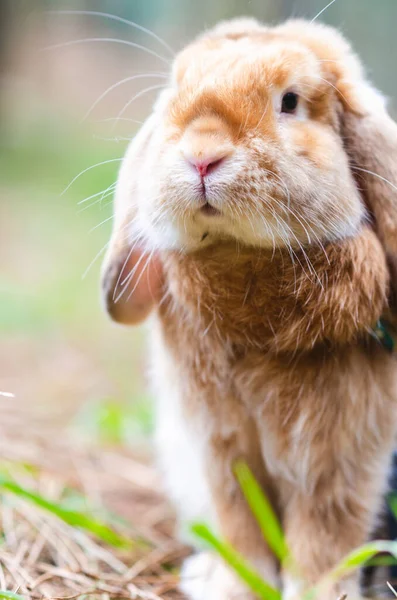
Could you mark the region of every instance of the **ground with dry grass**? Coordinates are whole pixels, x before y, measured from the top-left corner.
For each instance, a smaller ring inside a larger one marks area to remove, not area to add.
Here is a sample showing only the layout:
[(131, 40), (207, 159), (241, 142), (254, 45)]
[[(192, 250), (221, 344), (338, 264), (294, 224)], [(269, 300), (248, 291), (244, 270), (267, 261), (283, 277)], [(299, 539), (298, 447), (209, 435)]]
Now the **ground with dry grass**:
[[(105, 598), (179, 599), (176, 589), (178, 566), (187, 549), (173, 538), (173, 513), (164, 499), (150, 455), (152, 410), (145, 383), (145, 336), (142, 330), (122, 330), (109, 323), (100, 306), (98, 288), (100, 259), (95, 262), (85, 280), (82, 274), (109, 238), (110, 201), (77, 203), (113, 183), (118, 165), (113, 163), (88, 173), (63, 198), (59, 194), (76, 173), (93, 164), (122, 154), (123, 148), (100, 144), (89, 136), (54, 122), (50, 132), (38, 127), (25, 132), (21, 143), (10, 135), (0, 147), (0, 254), (3, 258), (0, 285), (0, 392), (12, 392), (13, 397), (0, 396), (0, 589), (15, 592), (26, 598), (54, 598), (94, 596)], [(3, 485), (4, 479), (59, 506), (105, 523), (128, 541), (123, 548), (108, 544), (88, 531), (69, 524)]]
[(50, 419), (42, 422), (37, 418), (27, 426), (25, 413), (20, 411), (15, 400), (5, 397), (2, 401), (2, 416), (0, 430), (0, 452), (2, 459), (2, 470), (23, 488), (39, 494), (57, 505), (75, 508), (111, 525), (112, 529), (126, 538), (126, 547), (118, 548), (106, 543), (80, 528), (69, 525), (50, 512), (43, 510), (25, 498), (4, 490), (1, 496), (0, 523), (3, 539), (0, 549), (0, 586), (2, 590), (11, 590), (27, 598), (71, 598), (90, 595), (105, 598), (177, 599), (181, 597), (177, 591), (177, 567), (188, 550), (173, 538), (173, 516), (160, 491), (161, 487), (148, 456), (112, 447), (79, 444), (59, 426), (59, 417), (52, 423)]

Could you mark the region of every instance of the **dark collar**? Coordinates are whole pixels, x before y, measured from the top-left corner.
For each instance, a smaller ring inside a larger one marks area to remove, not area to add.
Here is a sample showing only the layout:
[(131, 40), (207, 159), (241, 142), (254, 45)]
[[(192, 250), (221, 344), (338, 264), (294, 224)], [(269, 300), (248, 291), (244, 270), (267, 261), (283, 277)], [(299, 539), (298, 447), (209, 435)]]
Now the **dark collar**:
[(386, 319), (380, 318), (372, 331), (373, 335), (379, 342), (389, 353), (393, 353), (396, 349), (397, 340), (396, 335), (396, 331), (390, 323)]

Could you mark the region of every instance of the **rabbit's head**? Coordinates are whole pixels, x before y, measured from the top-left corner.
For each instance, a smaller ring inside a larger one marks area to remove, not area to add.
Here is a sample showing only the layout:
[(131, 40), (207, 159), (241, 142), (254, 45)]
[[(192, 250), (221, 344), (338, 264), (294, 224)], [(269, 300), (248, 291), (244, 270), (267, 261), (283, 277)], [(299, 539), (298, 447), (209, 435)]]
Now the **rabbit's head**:
[(356, 235), (365, 219), (372, 219), (391, 261), (397, 252), (397, 168), (393, 161), (397, 148), (397, 127), (387, 115), (382, 97), (366, 81), (359, 61), (341, 35), (331, 27), (293, 20), (271, 29), (248, 19), (221, 24), (195, 41), (177, 56), (167, 88), (161, 93), (150, 116), (128, 150), (120, 172), (115, 201), (114, 231), (104, 268), (103, 285), (107, 308), (115, 320), (134, 323), (143, 319), (160, 296), (163, 276), (159, 255), (164, 251), (195, 252), (210, 245), (233, 241), (241, 245), (259, 248), (285, 248), (291, 253), (308, 245), (321, 246)]

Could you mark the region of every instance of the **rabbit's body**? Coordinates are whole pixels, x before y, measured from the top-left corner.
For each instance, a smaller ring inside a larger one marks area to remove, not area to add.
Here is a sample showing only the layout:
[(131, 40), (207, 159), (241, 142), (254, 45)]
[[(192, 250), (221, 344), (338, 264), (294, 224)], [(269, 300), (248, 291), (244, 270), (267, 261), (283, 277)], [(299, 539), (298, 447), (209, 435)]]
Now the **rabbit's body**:
[[(284, 525), (291, 550), (303, 560), (305, 581), (316, 582), (329, 564), (336, 564), (350, 549), (368, 540), (381, 506), (397, 424), (397, 371), (394, 359), (370, 334), (370, 326), (383, 303), (388, 277), (380, 245), (375, 235), (365, 229), (357, 239), (348, 241), (344, 249), (332, 247), (311, 253), (307, 256), (321, 281), (329, 286), (322, 297), (312, 298), (312, 277), (302, 255), (297, 254), (295, 265), (283, 255), (237, 252), (235, 248), (209, 249), (192, 257), (173, 254), (162, 257), (168, 277), (168, 295), (157, 313), (153, 351), (158, 411), (157, 447), (167, 487), (185, 524), (200, 519), (210, 522), (247, 555), (265, 576), (276, 582), (276, 562), (268, 555), (260, 557), (261, 540), (232, 474), (231, 466), (236, 459), (245, 458), (273, 500)], [(201, 568), (201, 580), (211, 599), (211, 567)], [(351, 322), (338, 326), (340, 313), (345, 310)], [(316, 328), (317, 319), (328, 334), (324, 339)], [(368, 260), (380, 262), (376, 270), (367, 270)], [(312, 500), (323, 507), (317, 513)], [(191, 592), (188, 574), (184, 586)], [(336, 273), (333, 262), (339, 259), (339, 268)]]
[[(397, 214), (397, 127), (387, 115), (382, 97), (365, 81), (361, 66), (343, 38), (331, 28), (296, 21), (271, 29), (249, 20), (222, 25), (193, 43), (176, 58), (172, 81), (127, 153), (119, 177), (115, 201), (115, 225), (102, 280), (109, 313), (118, 321), (137, 323), (155, 308), (152, 369), (158, 400), (158, 446), (168, 488), (184, 522), (200, 517), (210, 521), (266, 578), (281, 585), (285, 599), (295, 597), (305, 585), (312, 585), (350, 550), (368, 539), (375, 525), (386, 483), (397, 422), (397, 361), (372, 334), (378, 320), (386, 315), (393, 319), (395, 279)], [(282, 574), (268, 549), (233, 477), (233, 461), (242, 458), (246, 460), (278, 510), (297, 569), (293, 579), (288, 571)], [(203, 555), (187, 563), (183, 587), (194, 600), (232, 600), (250, 595), (239, 587), (232, 574), (211, 556)], [(359, 598), (358, 575), (320, 593), (321, 600), (334, 600), (346, 590), (351, 600)]]

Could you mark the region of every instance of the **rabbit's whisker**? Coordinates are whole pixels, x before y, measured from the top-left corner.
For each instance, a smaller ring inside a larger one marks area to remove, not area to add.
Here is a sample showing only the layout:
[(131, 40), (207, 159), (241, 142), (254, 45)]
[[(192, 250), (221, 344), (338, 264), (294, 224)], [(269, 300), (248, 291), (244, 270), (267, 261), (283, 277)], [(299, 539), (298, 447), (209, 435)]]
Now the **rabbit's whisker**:
[[(323, 289), (323, 284), (316, 271), (305, 250), (298, 238), (292, 229), (279, 214), (279, 220), (276, 214), (274, 208), (270, 207), (270, 203), (265, 201), (267, 199), (261, 198), (269, 207), (272, 211), (273, 216), (280, 226), (280, 219), (283, 226), (287, 228), (287, 229), (295, 240), (298, 246), (301, 251), (307, 265), (309, 269), (309, 272), (313, 274), (316, 278), (322, 289)], [(294, 251), (294, 254), (302, 268), (304, 271), (304, 268), (298, 257)], [(271, 200), (277, 203), (279, 202), (273, 198)], [(291, 242), (288, 242), (291, 247), (292, 250)]]
[(104, 224), (112, 220), (113, 220), (113, 215), (109, 216), (111, 217), (108, 217), (100, 223), (95, 226), (89, 230), (89, 234), (90, 234), (96, 230)]
[(96, 11), (78, 10), (50, 10), (46, 12), (50, 14), (69, 15), (77, 15), (96, 16), (105, 18), (122, 23), (126, 24), (148, 35), (157, 41), (173, 56), (175, 55), (174, 50), (161, 38), (157, 34), (150, 30), (140, 25), (133, 21), (125, 19), (116, 15), (111, 14), (103, 12)]
[[(120, 295), (116, 298), (115, 302), (118, 303), (117, 302), (125, 291), (126, 287), (127, 288), (130, 281), (136, 272), (140, 264), (144, 259), (144, 258), (148, 255), (143, 252), (142, 253), (138, 260), (134, 266), (124, 278), (120, 283), (120, 287), (124, 288), (124, 289)], [(129, 254), (129, 258), (136, 246), (136, 244), (134, 244), (131, 248)]]
[[(272, 242), (272, 260), (274, 259), (275, 253), (276, 250), (278, 246), (277, 245), (276, 239), (273, 232), (272, 228), (266, 220), (266, 219), (261, 216), (261, 219), (264, 226), (267, 234), (271, 236)], [(276, 221), (277, 223), (277, 218), (275, 214), (273, 215)], [(282, 238), (284, 242), (284, 238), (282, 237)]]
[(283, 235), (283, 231), (285, 226), (289, 229), (287, 224), (281, 216), (278, 216), (272, 207), (269, 207), (272, 213), (272, 215), (276, 222), (278, 226), (278, 234), (280, 238), (281, 238), (289, 253), (294, 270), (295, 278), (295, 288), (296, 286), (296, 270), (294, 257), (301, 264), (298, 257), (293, 249), (292, 245), (287, 235)]
[(124, 84), (138, 79), (153, 78), (163, 78), (167, 79), (169, 75), (161, 73), (145, 73), (143, 74), (138, 74), (131, 76), (125, 78), (113, 84), (106, 89), (97, 99), (91, 106), (84, 116), (81, 122), (85, 121), (95, 108), (103, 99), (115, 89)]
[(146, 262), (133, 288), (127, 298), (127, 301), (131, 298), (140, 282), (144, 273), (145, 273), (152, 259), (154, 254), (154, 250), (152, 250), (147, 258)]
[(329, 265), (329, 259), (324, 247), (319, 237), (303, 215), (299, 216), (291, 207), (290, 197), (290, 193), (288, 187), (279, 175), (270, 170), (266, 171), (273, 175), (281, 182), (285, 189), (288, 195), (288, 207), (286, 207), (276, 199), (272, 197), (271, 200), (277, 204), (284, 212), (288, 212), (293, 215), (300, 224), (304, 230), (309, 244), (311, 243), (311, 239), (308, 231), (302, 221), (304, 221), (312, 234), (316, 239), (326, 258)]
[[(257, 234), (257, 233), (254, 226), (253, 221), (251, 220), (249, 215), (246, 215), (247, 220), (250, 225), (254, 235), (255, 237)], [(254, 220), (255, 216), (251, 208), (247, 206), (247, 210), (249, 210)]]
[(244, 122), (244, 126), (241, 122), (239, 131), (238, 136), (240, 135), (241, 131), (245, 131), (247, 126), (248, 120), (252, 111), (251, 110), (251, 109), (247, 111), (246, 117)]
[(94, 139), (107, 142), (112, 142), (116, 143), (125, 142), (130, 142), (135, 136), (128, 137), (122, 136), (106, 137), (95, 135), (94, 134), (93, 139)]
[[(112, 190), (107, 193), (96, 200), (92, 202), (85, 206), (76, 213), (80, 214), (90, 209), (99, 203), (102, 203), (105, 199), (110, 197), (113, 196), (113, 191), (115, 190)], [(103, 206), (108, 206), (110, 202), (106, 202)]]
[(310, 22), (312, 23), (318, 19), (328, 8), (336, 2), (336, 0), (331, 0), (323, 9), (319, 11), (316, 15)]
[(254, 131), (256, 132), (258, 131), (261, 124), (267, 112), (269, 105), (269, 99), (268, 99), (264, 110), (260, 119)]
[(101, 166), (115, 162), (119, 162), (123, 160), (123, 156), (119, 158), (109, 159), (95, 164), (83, 170), (71, 180), (71, 181), (63, 191), (62, 190), (61, 196), (65, 194), (74, 183), (74, 182), (87, 172), (97, 167)]
[(110, 189), (115, 187), (117, 183), (118, 182), (114, 182), (113, 184), (104, 190), (102, 190), (83, 199), (78, 202), (78, 205), (82, 204), (96, 197), (108, 192)]
[(345, 102), (353, 111), (354, 109), (348, 100), (337, 87), (327, 80), (325, 78), (319, 77), (320, 80), (327, 84), (334, 89), (337, 93)]
[[(142, 240), (141, 234), (137, 234), (126, 257), (122, 267), (119, 273), (118, 278), (114, 287), (112, 299), (116, 304), (124, 293), (126, 288), (124, 288), (120, 294), (116, 298), (118, 286), (124, 287), (127, 282), (132, 278), (142, 259), (145, 254), (142, 251), (142, 254), (133, 268), (126, 276), (122, 281), (124, 271), (133, 252), (137, 246)], [(129, 221), (124, 227), (127, 227), (131, 225)]]
[(165, 58), (154, 51), (151, 50), (145, 46), (132, 42), (125, 40), (117, 38), (99, 38), (93, 37), (95, 38), (86, 38), (75, 40), (68, 40), (70, 41), (55, 44), (42, 48), (43, 51), (47, 51), (81, 44), (92, 43), (111, 43), (129, 46), (130, 47), (144, 51), (149, 54), (157, 58), (168, 65), (170, 64), (170, 61)]
[(114, 117), (110, 117), (110, 118), (101, 119), (94, 122), (100, 123), (111, 122), (118, 120), (116, 121), (130, 122), (136, 124), (143, 125), (143, 122), (141, 121), (129, 118), (123, 117), (118, 118)]
[(117, 116), (114, 123), (113, 128), (114, 129), (118, 123), (119, 119), (133, 102), (145, 94), (151, 91), (156, 90), (162, 89), (167, 86), (164, 85), (166, 84), (160, 85), (162, 84), (158, 84), (156, 85), (150, 86), (141, 91), (136, 94), (126, 103)]
[(93, 260), (90, 263), (82, 275), (82, 280), (84, 280), (87, 276), (93, 266), (97, 261), (103, 254), (106, 251), (110, 244), (110, 240), (109, 242), (107, 242), (95, 256)]
[(359, 167), (352, 165), (351, 164), (351, 168), (355, 170), (363, 172), (378, 178), (388, 184), (395, 190), (397, 191), (397, 186), (391, 182), (391, 181), (384, 177), (372, 171)]

